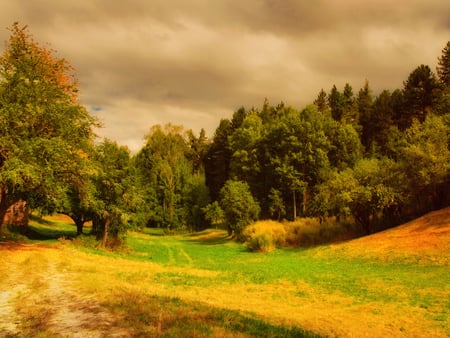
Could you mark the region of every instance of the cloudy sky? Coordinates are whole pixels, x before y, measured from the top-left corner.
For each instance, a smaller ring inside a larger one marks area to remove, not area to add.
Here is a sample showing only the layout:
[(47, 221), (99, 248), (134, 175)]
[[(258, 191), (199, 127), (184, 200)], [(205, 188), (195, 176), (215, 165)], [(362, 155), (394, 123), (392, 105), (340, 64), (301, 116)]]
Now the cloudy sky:
[(261, 106), (266, 96), (273, 105), (281, 101), (299, 108), (313, 101), (322, 87), (327, 91), (335, 84), (340, 90), (348, 81), (356, 94), (367, 78), (375, 94), (381, 89), (399, 89), (410, 72), (420, 64), (427, 64), (434, 70), (442, 50), (450, 38), (450, 0), (169, 0), (0, 0), (0, 40), (7, 41), (9, 34), (8, 28), (16, 21), (27, 26), (40, 44), (48, 43), (75, 68), (79, 80), (82, 104), (101, 119), (105, 127), (97, 133), (129, 146), (135, 152), (143, 143), (143, 137), (152, 125), (171, 122), (198, 131), (203, 127), (211, 138), (221, 118), (229, 118), (238, 107)]

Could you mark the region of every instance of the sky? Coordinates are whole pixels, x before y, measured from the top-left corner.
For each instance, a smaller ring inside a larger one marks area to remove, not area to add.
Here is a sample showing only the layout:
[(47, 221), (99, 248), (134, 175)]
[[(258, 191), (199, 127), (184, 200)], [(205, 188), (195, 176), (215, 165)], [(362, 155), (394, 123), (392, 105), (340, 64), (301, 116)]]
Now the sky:
[(133, 153), (142, 147), (145, 135), (153, 125), (170, 123), (183, 126), (197, 133), (203, 128), (211, 138), (221, 118), (230, 118), (239, 107), (261, 107), (266, 97), (273, 106), (282, 102), (300, 109), (312, 102), (322, 88), (328, 92), (334, 84), (341, 90), (348, 82), (356, 94), (367, 80), (375, 95), (384, 89), (391, 90), (402, 87), (409, 74), (419, 65), (426, 64), (435, 70), (438, 58), (450, 37), (450, 1), (445, 0), (168, 0), (0, 0), (0, 40), (6, 41), (10, 33), (7, 28), (15, 22), (28, 26), (36, 41), (55, 50), (57, 57), (64, 58), (74, 67), (79, 81), (80, 102), (104, 124), (97, 132), (100, 137), (107, 137), (129, 147)]

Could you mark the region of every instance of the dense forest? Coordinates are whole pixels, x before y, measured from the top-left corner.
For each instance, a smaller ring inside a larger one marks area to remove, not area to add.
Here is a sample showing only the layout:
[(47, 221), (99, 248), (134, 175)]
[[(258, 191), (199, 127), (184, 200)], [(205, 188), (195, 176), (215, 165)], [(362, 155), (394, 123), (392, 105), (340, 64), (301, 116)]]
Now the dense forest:
[(258, 219), (293, 220), (299, 217), (316, 217), (323, 221), (331, 217), (351, 219), (363, 232), (368, 233), (396, 225), (410, 218), (450, 205), (450, 54), (450, 41), (445, 45), (435, 73), (428, 65), (421, 65), (412, 71), (401, 88), (373, 93), (368, 81), (357, 91), (347, 84), (341, 89), (333, 85), (330, 90), (320, 90), (314, 102), (300, 110), (282, 102), (274, 106), (265, 99), (261, 107), (239, 108), (230, 119), (222, 119), (210, 140), (202, 129), (198, 134), (175, 124), (152, 126), (145, 138), (145, 145), (135, 154), (112, 140), (97, 141), (93, 130), (101, 124), (79, 103), (77, 82), (73, 70), (68, 63), (34, 41), (27, 29), (14, 24), (4, 53), (0, 58), (0, 225), (8, 208), (17, 200), (25, 200), (30, 208), (41, 214), (60, 212), (71, 216), (81, 234), (86, 221), (92, 221), (92, 233), (105, 245), (119, 241), (129, 228), (160, 227), (168, 231), (199, 230), (212, 226), (225, 226), (231, 234), (239, 235), (245, 226)]

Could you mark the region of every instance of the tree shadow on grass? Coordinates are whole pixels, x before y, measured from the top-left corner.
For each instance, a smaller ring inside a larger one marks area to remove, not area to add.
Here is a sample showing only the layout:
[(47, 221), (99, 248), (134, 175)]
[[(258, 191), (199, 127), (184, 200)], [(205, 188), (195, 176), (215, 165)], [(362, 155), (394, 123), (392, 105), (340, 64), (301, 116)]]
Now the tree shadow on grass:
[(131, 291), (117, 294), (103, 305), (116, 313), (124, 325), (132, 327), (136, 336), (163, 336), (168, 337), (191, 336), (229, 336), (240, 335), (254, 337), (321, 337), (317, 334), (299, 327), (272, 324), (252, 313), (244, 313), (234, 310), (217, 308), (200, 302), (190, 301), (183, 301), (183, 299), (148, 295)]
[(43, 219), (33, 216), (32, 215), (30, 219), (32, 222), (25, 227), (18, 227), (11, 225), (6, 225), (6, 234), (9, 240), (17, 241), (24, 240), (35, 240), (39, 241), (54, 240), (64, 237), (65, 238), (73, 238), (77, 236), (75, 224), (72, 229), (65, 229), (58, 224), (58, 223)]

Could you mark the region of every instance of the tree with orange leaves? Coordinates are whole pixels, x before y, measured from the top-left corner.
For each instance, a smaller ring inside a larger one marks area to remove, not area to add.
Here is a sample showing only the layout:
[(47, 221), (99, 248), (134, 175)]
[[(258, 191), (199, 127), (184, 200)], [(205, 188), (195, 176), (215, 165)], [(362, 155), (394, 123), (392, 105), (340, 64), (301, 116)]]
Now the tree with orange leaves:
[(10, 29), (11, 35), (6, 44), (4, 53), (0, 57), (0, 225), (2, 224), (7, 208), (19, 199), (25, 199), (30, 207), (48, 209), (63, 197), (68, 185), (83, 179), (83, 168), (86, 168), (86, 154), (91, 147), (94, 139), (93, 127), (98, 125), (96, 121), (78, 101), (78, 86), (73, 69), (66, 60), (56, 57), (55, 52), (38, 44), (29, 32), (27, 26), (22, 27), (15, 22)]

